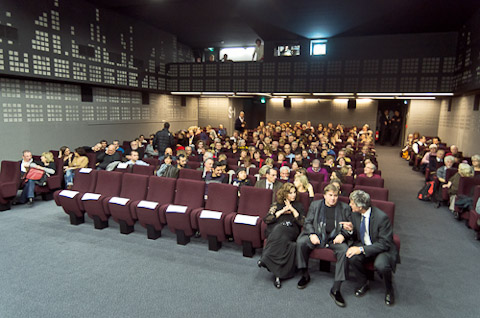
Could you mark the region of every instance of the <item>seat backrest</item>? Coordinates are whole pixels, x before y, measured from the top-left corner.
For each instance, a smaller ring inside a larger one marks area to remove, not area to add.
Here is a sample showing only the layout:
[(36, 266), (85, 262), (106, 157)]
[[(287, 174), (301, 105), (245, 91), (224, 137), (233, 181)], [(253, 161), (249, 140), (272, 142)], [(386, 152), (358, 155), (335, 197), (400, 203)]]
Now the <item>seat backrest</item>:
[(249, 168), (249, 173), (247, 174), (252, 175), (253, 175), (253, 176), (259, 173), (260, 168)]
[(159, 166), (159, 162), (158, 158), (156, 158), (150, 157), (152, 158), (147, 158), (141, 159), (150, 165), (154, 167)]
[(123, 173), (119, 172), (99, 170), (97, 173), (97, 180), (94, 192), (106, 196), (115, 196), (119, 195), (121, 189)]
[(307, 213), (310, 205), (310, 201), (309, 194), (308, 192), (302, 192), (304, 193), (298, 192), (297, 193), (297, 200), (303, 205), (304, 211), (304, 213), (305, 217)]
[(238, 163), (238, 159), (236, 157), (232, 157), (232, 158), (227, 157), (227, 163), (229, 166), (232, 165), (237, 165)]
[(256, 181), (257, 181), (256, 177), (251, 175), (247, 175), (247, 177), (250, 181), (250, 185), (253, 186), (255, 186)]
[(187, 165), (191, 168), (189, 169), (196, 169), (200, 168), (201, 164), (200, 162), (196, 161), (191, 161), (189, 160)]
[(325, 177), (323, 173), (309, 172), (307, 172), (307, 176), (309, 180), (315, 181), (320, 183), (323, 182)]
[(476, 185), (480, 185), (480, 178), (470, 177), (461, 177), (459, 181), (458, 189), (457, 194), (458, 195), (472, 196), (473, 194), (473, 189)]
[[(74, 179), (74, 183), (72, 189), (72, 190), (82, 192), (92, 192), (94, 191), (97, 179), (97, 170), (77, 169), (75, 171)], [(85, 172), (80, 172), (83, 170)]]
[(132, 174), (124, 174), (122, 181), (122, 187), (120, 197), (127, 198), (134, 200), (143, 200), (146, 195), (148, 187), (148, 183), (149, 177), (144, 175)]
[[(203, 207), (204, 205), (205, 182), (201, 181), (186, 179), (177, 179), (175, 195), (174, 204), (187, 206), (191, 208), (196, 208)], [(187, 169), (183, 169), (179, 171), (189, 170)]]
[(272, 203), (272, 190), (249, 187), (240, 187), (240, 197), (237, 212), (243, 214), (263, 217), (267, 214), (270, 207)]
[(96, 154), (94, 153), (86, 153), (86, 157), (87, 156), (89, 161), (88, 163), (88, 167), (94, 169), (95, 169), (97, 160), (96, 158)]
[(473, 206), (475, 207), (480, 196), (480, 185), (478, 185), (474, 187), (473, 196)]
[(195, 170), (191, 169), (180, 169), (179, 172), (178, 178), (181, 179), (186, 179), (202, 181), (202, 171)]
[(355, 184), (358, 185), (362, 185), (374, 187), (378, 187), (383, 188), (384, 186), (384, 179), (382, 178), (377, 178), (361, 177), (357, 177), (355, 181)]
[[(352, 184), (345, 183), (341, 185), (341, 195), (343, 196), (347, 196), (347, 198), (352, 191), (353, 187), (353, 185)], [(328, 182), (322, 182), (321, 186), (319, 189), (318, 193), (324, 194), (324, 188), (330, 183)]]
[(395, 203), (393, 202), (388, 201), (376, 200), (372, 199), (371, 201), (371, 205), (378, 208), (384, 212), (388, 216), (393, 228), (394, 223), (395, 209)]
[(122, 168), (117, 165), (115, 169), (114, 170), (114, 171), (124, 173), (131, 173), (132, 171), (132, 165), (127, 165), (126, 167)]
[(149, 181), (148, 192), (146, 198), (149, 201), (158, 202), (160, 205), (173, 203), (175, 194), (176, 179), (170, 178), (151, 176)]
[(0, 178), (0, 182), (15, 182), (20, 183), (20, 167), (21, 161), (11, 161), (3, 160), (1, 163)]
[(388, 198), (389, 190), (385, 188), (376, 187), (361, 185), (355, 185), (354, 190), (362, 190), (366, 192), (370, 195), (371, 199), (378, 200), (388, 201)]
[(150, 176), (154, 174), (155, 166), (151, 165), (147, 166), (138, 165), (134, 165), (132, 171), (133, 174), (138, 174), (148, 176)]
[(223, 212), (228, 213), (236, 211), (237, 207), (238, 191), (238, 187), (232, 185), (216, 183), (209, 184), (208, 198), (206, 202), (205, 209)]
[(352, 184), (353, 186), (354, 180), (353, 176), (345, 176), (344, 178), (344, 182), (350, 184)]
[(456, 168), (449, 168), (451, 169), (446, 169), (446, 179), (447, 183), (451, 176), (452, 177), (456, 172), (457, 174), (458, 169)]

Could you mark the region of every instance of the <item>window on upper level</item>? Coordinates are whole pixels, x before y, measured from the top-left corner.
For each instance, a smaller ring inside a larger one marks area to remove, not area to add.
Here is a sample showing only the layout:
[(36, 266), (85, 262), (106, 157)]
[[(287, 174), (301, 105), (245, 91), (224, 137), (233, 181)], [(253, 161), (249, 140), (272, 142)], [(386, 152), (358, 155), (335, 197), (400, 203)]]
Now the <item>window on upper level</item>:
[(327, 40), (323, 39), (320, 39), (316, 40), (311, 40), (310, 49), (310, 55), (313, 56), (317, 56), (326, 55), (327, 51)]

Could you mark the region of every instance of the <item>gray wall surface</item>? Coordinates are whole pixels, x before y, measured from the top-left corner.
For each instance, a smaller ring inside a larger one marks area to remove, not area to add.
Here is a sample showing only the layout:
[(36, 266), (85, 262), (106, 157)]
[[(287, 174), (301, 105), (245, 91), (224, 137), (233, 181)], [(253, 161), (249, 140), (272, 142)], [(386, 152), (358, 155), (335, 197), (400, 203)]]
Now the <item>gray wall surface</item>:
[(418, 132), (421, 134), (428, 136), (435, 136), (438, 134), (441, 100), (411, 100), (408, 115), (407, 113), (406, 123), (407, 127), (406, 136), (410, 133)]
[(150, 104), (142, 105), (141, 92), (115, 89), (93, 88), (93, 102), (81, 102), (80, 86), (76, 85), (51, 83), (0, 78), (0, 153), (0, 160), (19, 160), (22, 149), (30, 149), (35, 154), (39, 154), (44, 151), (59, 149), (63, 144), (72, 148), (87, 145), (92, 145), (102, 139), (107, 139), (110, 143), (113, 139), (130, 140), (141, 134), (147, 135), (163, 128), (163, 124), (166, 120), (171, 123), (171, 131), (174, 132), (192, 125), (198, 125), (198, 105), (196, 99), (187, 99), (187, 107), (181, 107), (180, 97), (168, 95), (150, 94)]

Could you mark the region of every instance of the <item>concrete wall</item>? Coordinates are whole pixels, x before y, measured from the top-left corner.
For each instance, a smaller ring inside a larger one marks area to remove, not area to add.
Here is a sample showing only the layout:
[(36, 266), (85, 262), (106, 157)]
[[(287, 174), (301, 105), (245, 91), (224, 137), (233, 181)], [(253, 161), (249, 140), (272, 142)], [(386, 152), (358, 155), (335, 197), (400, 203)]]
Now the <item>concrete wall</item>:
[(29, 149), (35, 154), (54, 149), (58, 149), (64, 145), (74, 148), (79, 146), (92, 145), (102, 139), (110, 141), (114, 139), (125, 140), (130, 140), (141, 134), (147, 135), (163, 128), (163, 124), (166, 120), (171, 123), (171, 131), (177, 131), (198, 124), (198, 99), (187, 99), (187, 106), (182, 108), (179, 96), (151, 94), (149, 104), (143, 106), (141, 92), (115, 89), (93, 88), (93, 102), (82, 102), (80, 86), (76, 85), (51, 83), (39, 81), (29, 81), (4, 78), (0, 78), (0, 156), (0, 160), (17, 160), (22, 150)]
[(375, 127), (376, 123), (378, 103), (375, 101), (363, 100), (358, 100), (356, 109), (347, 109), (348, 100), (344, 99), (330, 100), (306, 99), (292, 99), (292, 108), (284, 108), (282, 99), (270, 99), (267, 104), (267, 114), (266, 118), (267, 122), (274, 122), (278, 120), (293, 123), (297, 121), (305, 122), (310, 120), (314, 125), (321, 123), (326, 124), (330, 122), (335, 123), (341, 123), (350, 126), (356, 125), (361, 126), (368, 123), (371, 127)]
[(442, 101), (440, 110), (438, 134), (442, 139), (445, 142), (450, 145), (453, 144), (457, 145), (462, 152), (467, 156), (471, 156), (475, 154), (480, 154), (480, 111), (473, 111), (474, 95), (471, 95), (454, 98), (453, 97), (451, 111), (448, 111), (448, 100)]
[(423, 135), (430, 136), (436, 136), (438, 133), (439, 121), (441, 102), (440, 100), (411, 100), (408, 115), (407, 113), (406, 122), (407, 127), (406, 132), (406, 136), (410, 133), (418, 132)]

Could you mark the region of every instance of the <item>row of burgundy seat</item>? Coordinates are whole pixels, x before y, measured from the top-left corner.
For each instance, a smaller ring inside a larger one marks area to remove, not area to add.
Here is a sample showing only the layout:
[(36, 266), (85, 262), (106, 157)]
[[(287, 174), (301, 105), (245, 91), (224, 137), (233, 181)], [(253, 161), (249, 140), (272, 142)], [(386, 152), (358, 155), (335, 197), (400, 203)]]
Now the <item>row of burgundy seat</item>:
[(207, 238), (211, 249), (218, 249), (222, 241), (226, 240), (226, 235), (233, 235), (236, 243), (244, 246), (244, 255), (249, 256), (253, 255), (254, 249), (262, 246), (263, 236), (263, 219), (271, 204), (272, 190), (249, 187), (240, 187), (240, 199), (238, 199), (238, 188), (231, 185), (213, 183), (209, 185), (209, 195), (205, 205), (204, 196), (205, 183), (202, 181), (166, 178), (125, 173), (80, 169), (75, 175), (75, 181), (72, 190), (60, 190), (55, 193), (55, 201), (70, 217), (71, 224), (77, 225), (83, 223), (85, 213), (94, 220), (95, 229), (102, 229), (108, 226), (108, 221), (110, 217), (120, 225), (120, 232), (124, 234), (132, 233), (134, 224), (138, 221), (146, 229), (148, 237), (154, 239), (160, 237), (161, 231), (165, 225), (176, 235), (178, 244), (187, 244), (196, 229), (200, 230), (203, 236)]

